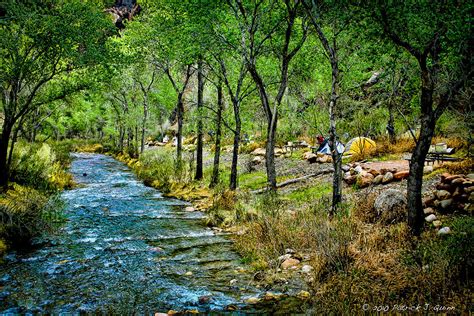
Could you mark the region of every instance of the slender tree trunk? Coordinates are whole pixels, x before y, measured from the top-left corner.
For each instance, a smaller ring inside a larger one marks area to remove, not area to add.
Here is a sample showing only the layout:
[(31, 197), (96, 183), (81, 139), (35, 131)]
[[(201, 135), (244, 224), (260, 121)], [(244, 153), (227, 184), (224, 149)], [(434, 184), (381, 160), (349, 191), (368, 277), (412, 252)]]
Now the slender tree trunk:
[(223, 95), (222, 86), (219, 81), (217, 88), (217, 103), (216, 128), (215, 149), (212, 175), (210, 183), (211, 188), (215, 186), (219, 181), (219, 166), (220, 162), (221, 140), (222, 114), (223, 110)]
[(339, 154), (337, 147), (337, 142), (336, 119), (335, 112), (338, 98), (337, 87), (338, 89), (339, 72), (337, 58), (334, 52), (331, 56), (332, 77), (331, 96), (329, 106), (329, 119), (330, 123), (329, 138), (329, 144), (331, 151), (334, 171), (333, 178), (333, 191), (332, 200), (331, 215), (336, 213), (338, 205), (342, 200), (342, 154)]
[(0, 139), (0, 190), (5, 191), (8, 187), (9, 170), (7, 164), (7, 159), (9, 143), (10, 137), (12, 130), (13, 125), (8, 117), (6, 116), (3, 124), (2, 133)]
[(275, 158), (274, 150), (276, 142), (276, 138), (277, 120), (278, 111), (276, 107), (275, 107), (272, 119), (268, 122), (267, 131), (266, 156), (267, 183), (270, 190), (276, 191), (277, 187), (276, 175)]
[(177, 112), (178, 129), (177, 136), (177, 159), (176, 163), (177, 165), (177, 169), (180, 170), (182, 165), (182, 132), (183, 126), (184, 106), (182, 100), (183, 94), (181, 93), (178, 95)]
[(143, 154), (145, 147), (146, 126), (148, 115), (148, 107), (147, 96), (144, 96), (145, 99), (143, 105), (143, 114), (141, 139), (141, 143), (140, 154)]
[(422, 60), (422, 74), (421, 78), (422, 82), (420, 103), (421, 111), (421, 122), (420, 133), (410, 161), (410, 170), (407, 182), (407, 200), (408, 224), (414, 236), (420, 235), (423, 224), (422, 193), (423, 172), (424, 164), (431, 142), (433, 136), (437, 118), (433, 110), (433, 98), (434, 88), (430, 73), (424, 66), (426, 61)]
[(435, 120), (429, 117), (422, 117), (421, 124), (420, 137), (412, 153), (412, 156), (410, 162), (410, 172), (407, 181), (407, 200), (408, 220), (408, 224), (414, 235), (418, 236), (421, 232), (423, 224), (422, 189), (423, 175), (424, 163), (429, 150), (432, 138), (434, 134)]
[(393, 107), (392, 102), (391, 100), (388, 108), (389, 112), (389, 118), (387, 126), (387, 131), (389, 136), (389, 140), (391, 144), (394, 144), (396, 141), (396, 135), (395, 131), (394, 122)]
[(238, 160), (241, 131), (240, 105), (238, 100), (234, 100), (233, 104), (234, 110), (235, 127), (233, 143), (232, 162), (231, 166), (230, 185), (230, 190), (235, 190), (238, 185), (238, 173), (237, 169), (238, 165)]
[(201, 58), (199, 58), (198, 63), (198, 93), (197, 108), (198, 112), (197, 127), (197, 139), (196, 168), (195, 179), (198, 180), (202, 179), (203, 175), (203, 125), (202, 120), (203, 98), (204, 83), (203, 70), (203, 62)]

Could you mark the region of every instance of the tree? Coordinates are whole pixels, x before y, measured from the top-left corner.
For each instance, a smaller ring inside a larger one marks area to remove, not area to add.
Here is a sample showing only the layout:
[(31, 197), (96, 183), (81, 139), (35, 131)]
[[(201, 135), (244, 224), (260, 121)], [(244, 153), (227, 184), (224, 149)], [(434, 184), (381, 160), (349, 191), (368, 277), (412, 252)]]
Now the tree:
[(344, 12), (344, 9), (336, 4), (330, 4), (332, 10), (338, 10), (337, 18), (330, 20), (327, 24), (332, 25), (332, 39), (329, 40), (323, 29), (321, 16), (322, 12), (321, 6), (317, 4), (315, 0), (303, 2), (311, 22), (322, 45), (331, 67), (331, 90), (328, 107), (329, 113), (329, 143), (333, 164), (334, 171), (333, 176), (333, 184), (332, 205), (330, 215), (336, 212), (338, 205), (342, 200), (342, 153), (339, 153), (337, 148), (338, 138), (336, 127), (336, 115), (337, 103), (339, 98), (340, 74), (337, 37), (345, 29), (347, 17), (341, 17), (341, 12)]
[(435, 2), (429, 1), (406, 1), (402, 2), (382, 1), (376, 1), (373, 16), (383, 29), (384, 36), (395, 45), (404, 49), (416, 60), (420, 79), (419, 121), (420, 125), (419, 136), (415, 138), (416, 144), (410, 160), (410, 171), (407, 183), (407, 193), (408, 225), (414, 235), (420, 235), (423, 224), (422, 187), (424, 161), (429, 150), (437, 121), (449, 106), (456, 102), (456, 98), (466, 83), (472, 79), (472, 36), (469, 23), (464, 19), (470, 15), (471, 6), (467, 3), (452, 1)]
[[(267, 122), (266, 160), (267, 182), (269, 189), (276, 190), (276, 180), (275, 157), (274, 151), (278, 118), (278, 108), (281, 103), (288, 84), (288, 72), (291, 61), (303, 45), (307, 36), (307, 26), (304, 19), (298, 18), (301, 1), (253, 1), (228, 0), (227, 2), (237, 21), (241, 34), (241, 49), (244, 55), (247, 69), (257, 88)], [(278, 87), (275, 97), (271, 101), (271, 81), (265, 80), (259, 63), (270, 56), (276, 58), (280, 65), (278, 80)], [(295, 28), (299, 23), (301, 30), (295, 43), (294, 38), (296, 32)], [(282, 24), (285, 25), (282, 32), (280, 32)]]
[(45, 91), (46, 86), (56, 79), (96, 63), (105, 55), (105, 43), (110, 23), (103, 12), (88, 3), (80, 1), (51, 1), (46, 5), (42, 5), (35, 2), (28, 2), (9, 0), (1, 4), (1, 11), (6, 13), (0, 18), (0, 81), (2, 92), (1, 102), (4, 116), (0, 141), (0, 187), (7, 188), (9, 173), (7, 162), (7, 156), (10, 139), (15, 125), (41, 105), (37, 98)]

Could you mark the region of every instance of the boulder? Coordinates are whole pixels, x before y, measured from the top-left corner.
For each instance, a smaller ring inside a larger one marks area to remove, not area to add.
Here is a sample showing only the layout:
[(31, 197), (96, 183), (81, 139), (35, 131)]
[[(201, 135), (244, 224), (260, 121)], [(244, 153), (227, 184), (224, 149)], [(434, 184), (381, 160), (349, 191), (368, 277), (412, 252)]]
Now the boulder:
[(261, 156), (255, 156), (252, 160), (252, 165), (257, 165), (263, 162), (264, 160), (265, 159)]
[(383, 177), (382, 182), (384, 184), (391, 182), (393, 179), (394, 178), (393, 173), (389, 172), (385, 173)]
[(408, 177), (409, 173), (409, 171), (408, 170), (404, 170), (402, 171), (396, 172), (393, 176), (395, 180), (402, 180)]
[(397, 168), (381, 168), (380, 170), (381, 174), (387, 174), (385, 173), (389, 172), (393, 174), (397, 172), (398, 171)]
[(359, 188), (362, 188), (367, 187), (372, 184), (374, 177), (372, 174), (365, 172), (361, 173), (356, 176), (356, 183)]
[(281, 148), (275, 148), (274, 151), (275, 156), (277, 156), (277, 157), (282, 155), (283, 153), (284, 155), (284, 150)]
[(289, 269), (297, 266), (300, 262), (299, 260), (293, 258), (289, 258), (282, 262), (281, 267), (283, 269)]
[(466, 181), (465, 179), (460, 177), (461, 178), (458, 178), (454, 179), (451, 183), (455, 185), (459, 185), (464, 183)]
[(355, 183), (356, 181), (357, 176), (353, 175), (348, 176), (344, 177), (344, 181), (349, 185), (351, 185)]
[(442, 181), (445, 183), (452, 183), (453, 180), (464, 177), (464, 175), (463, 175), (457, 174), (459, 175), (453, 175), (445, 177)]
[(430, 222), (432, 222), (436, 220), (437, 219), (436, 215), (432, 214), (428, 215), (426, 218), (425, 216), (425, 221)]
[(451, 231), (449, 227), (444, 227), (440, 229), (439, 230), (437, 233), (439, 235), (445, 235), (450, 234)]
[(317, 162), (318, 158), (316, 154), (310, 153), (310, 156), (309, 154), (307, 160), (309, 163), (313, 163)]
[(255, 156), (265, 156), (266, 152), (267, 151), (263, 148), (258, 148), (254, 150), (251, 154)]
[(426, 208), (423, 210), (425, 215), (433, 214), (434, 213), (434, 209), (430, 207)]
[(472, 193), (473, 191), (474, 193), (474, 186), (472, 186), (464, 188), (464, 192), (468, 194)]
[(436, 189), (441, 190), (445, 190), (450, 192), (454, 192), (455, 188), (456, 187), (451, 184), (443, 183), (439, 183), (436, 185)]
[(252, 297), (248, 298), (244, 301), (248, 304), (256, 304), (260, 302), (261, 300), (257, 297)]
[(301, 267), (301, 272), (306, 273), (310, 273), (313, 269), (313, 267), (309, 265), (303, 265), (302, 269)]
[(443, 200), (439, 202), (438, 207), (444, 210), (445, 210), (453, 204), (453, 199), (446, 199), (448, 200)]
[(359, 174), (363, 172), (363, 168), (359, 165), (358, 165), (354, 168), (354, 172), (357, 174)]
[(424, 166), (423, 171), (424, 174), (428, 174), (433, 172), (433, 166)]
[(378, 170), (374, 169), (371, 169), (367, 172), (373, 175), (375, 177), (376, 177), (381, 174), (380, 173)]
[(323, 155), (325, 156), (319, 157), (317, 158), (317, 162), (322, 163), (328, 163), (332, 162), (332, 160), (331, 156), (327, 155)]
[(375, 200), (374, 207), (378, 214), (397, 212), (406, 208), (407, 202), (405, 194), (402, 191), (394, 189), (388, 189), (379, 194)]
[(303, 154), (302, 156), (304, 160), (307, 160), (309, 156), (314, 155), (315, 155), (315, 154), (309, 151), (304, 153)]
[(382, 181), (384, 177), (384, 176), (380, 174), (376, 176), (375, 177), (373, 181), (374, 184), (378, 184), (382, 183)]
[(451, 197), (451, 193), (449, 191), (443, 190), (440, 190), (436, 191), (436, 196), (439, 200), (443, 200), (448, 199)]
[(342, 165), (341, 170), (342, 168), (343, 172), (349, 172), (350, 168), (351, 169), (349, 165)]

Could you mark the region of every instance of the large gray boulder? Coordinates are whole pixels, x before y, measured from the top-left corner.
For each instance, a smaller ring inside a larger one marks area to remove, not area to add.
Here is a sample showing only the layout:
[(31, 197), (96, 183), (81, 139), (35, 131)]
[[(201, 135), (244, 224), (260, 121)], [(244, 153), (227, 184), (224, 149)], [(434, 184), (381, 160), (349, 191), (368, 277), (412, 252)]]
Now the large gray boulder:
[(374, 207), (377, 213), (383, 222), (388, 223), (392, 223), (400, 221), (404, 219), (407, 202), (407, 200), (405, 195), (402, 191), (394, 189), (388, 189), (379, 194), (374, 203)]

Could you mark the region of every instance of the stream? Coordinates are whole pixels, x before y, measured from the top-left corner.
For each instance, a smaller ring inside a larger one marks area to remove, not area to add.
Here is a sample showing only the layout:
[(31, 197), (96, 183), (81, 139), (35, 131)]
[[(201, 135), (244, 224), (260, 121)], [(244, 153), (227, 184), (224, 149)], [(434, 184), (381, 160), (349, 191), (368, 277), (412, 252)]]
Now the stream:
[(262, 291), (252, 285), (252, 275), (241, 271), (243, 267), (239, 256), (232, 248), (232, 242), (226, 235), (218, 234), (202, 225), (203, 214), (183, 210), (190, 204), (174, 199), (166, 198), (157, 190), (144, 186), (125, 165), (105, 155), (74, 153), (70, 171), (80, 186), (61, 194), (65, 204), (64, 215), (67, 221), (56, 234), (42, 238), (33, 250), (9, 253), (0, 266), (0, 310), (3, 314), (34, 313), (74, 314), (85, 313), (132, 313), (149, 314), (171, 310), (184, 311), (196, 310), (203, 312), (238, 310), (232, 314), (256, 312), (255, 307), (244, 306), (245, 298), (259, 295)]

